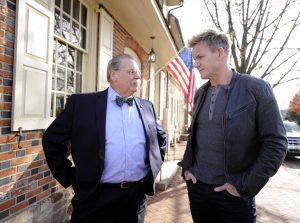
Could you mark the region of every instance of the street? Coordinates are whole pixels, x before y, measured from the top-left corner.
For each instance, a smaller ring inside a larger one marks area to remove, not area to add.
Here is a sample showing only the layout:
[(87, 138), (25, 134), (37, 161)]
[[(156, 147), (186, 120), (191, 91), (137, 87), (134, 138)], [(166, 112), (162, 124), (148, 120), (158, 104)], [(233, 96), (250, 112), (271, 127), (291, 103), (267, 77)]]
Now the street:
[[(275, 176), (271, 178), (267, 184), (256, 197), (257, 211), (257, 223), (300, 223), (300, 157), (296, 158), (287, 158)], [(150, 223), (158, 222), (159, 223), (193, 223), (190, 213), (188, 199), (186, 191), (186, 186), (180, 175), (180, 170), (178, 170), (173, 179), (171, 184), (167, 190), (163, 191), (157, 191), (156, 195), (148, 198), (148, 207), (145, 222)]]

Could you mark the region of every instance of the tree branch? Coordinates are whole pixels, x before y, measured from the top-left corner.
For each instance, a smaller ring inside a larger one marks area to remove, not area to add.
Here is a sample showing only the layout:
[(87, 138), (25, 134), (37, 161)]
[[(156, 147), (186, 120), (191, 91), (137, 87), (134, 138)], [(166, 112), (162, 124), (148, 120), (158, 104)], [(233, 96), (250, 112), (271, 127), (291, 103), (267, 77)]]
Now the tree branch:
[[(268, 17), (268, 13), (266, 14), (266, 9), (269, 1), (267, 0), (267, 1), (264, 8), (263, 1), (260, 1), (260, 2), (258, 10), (259, 15), (257, 20), (254, 37), (253, 37), (252, 41), (249, 42), (248, 45), (251, 45), (250, 48), (249, 52), (245, 61), (245, 68), (244, 70), (248, 72), (249, 70), (249, 65), (250, 61), (253, 51), (254, 48), (259, 35), (259, 31), (261, 26), (264, 19), (264, 15), (266, 15), (266, 19), (264, 20), (266, 21)], [(257, 48), (256, 52), (258, 52), (260, 48)], [(258, 43), (261, 44), (262, 42), (262, 38), (261, 41)], [(257, 57), (253, 57), (255, 61), (256, 58)], [(252, 26), (249, 26), (249, 30), (250, 28)], [(248, 66), (248, 70), (247, 68)]]
[[(257, 66), (261, 58), (260, 57), (256, 63), (256, 60), (258, 55), (260, 51), (264, 38), (265, 30), (262, 31), (262, 32), (259, 31), (260, 27), (257, 27), (259, 29), (256, 29), (255, 36), (257, 38), (252, 38), (254, 39), (248, 43), (252, 42), (251, 43), (251, 49), (249, 53), (248, 60), (248, 66), (247, 73), (251, 73), (253, 69)], [(266, 12), (269, 0), (267, 2), (263, 10), (264, 11), (260, 11), (263, 9), (261, 8), (258, 10), (261, 12), (259, 16), (261, 19), (260, 25), (261, 27), (261, 23), (263, 20), (263, 15), (267, 14), (264, 22), (264, 26), (265, 26), (269, 17), (270, 12), (268, 10), (266, 14)], [(257, 39), (259, 40), (258, 45), (255, 52), (254, 56), (251, 58), (252, 53), (253, 49), (254, 49), (255, 43)], [(266, 53), (267, 49), (266, 47), (263, 51), (262, 55), (264, 55)], [(261, 32), (261, 37), (259, 39), (258, 36)], [(251, 60), (251, 62), (250, 62), (250, 58)], [(250, 63), (250, 66), (249, 64)]]
[[(275, 70), (277, 69), (284, 64), (289, 61), (291, 61), (289, 60), (300, 53), (300, 51), (297, 52), (295, 52), (295, 53), (291, 55), (276, 66), (271, 69), (268, 73), (270, 74)], [(297, 59), (296, 62), (297, 64)]]
[(292, 27), (289, 32), (283, 44), (280, 48), (280, 49), (277, 53), (276, 55), (270, 63), (269, 65), (262, 76), (261, 77), (262, 79), (267, 75), (269, 70), (275, 61), (283, 50), (289, 39), (294, 29), (298, 26), (297, 22), (300, 16), (300, 12), (299, 12)]
[(231, 47), (231, 53), (233, 57), (234, 61), (237, 71), (240, 71), (240, 66), (238, 61), (238, 57), (237, 55), (235, 41), (237, 40), (235, 35), (236, 35), (235, 31), (233, 27), (233, 22), (231, 14), (230, 2), (231, 1), (227, 0), (227, 3), (225, 0), (227, 15), (228, 13), (228, 20), (229, 32), (230, 38), (232, 42)]
[[(210, 17), (213, 23), (216, 27), (216, 28), (222, 32), (222, 28), (219, 21), (218, 11), (218, 7), (216, 1), (217, 0), (211, 1), (203, 0), (205, 1), (203, 1), (206, 7)], [(214, 17), (214, 15), (210, 9), (209, 6), (209, 4), (213, 4), (216, 17)]]
[[(255, 58), (260, 54), (260, 55), (257, 61), (252, 61), (251, 63), (253, 66), (252, 66), (253, 68), (251, 69), (254, 69), (264, 56), (266, 53), (270, 44), (272, 41), (278, 29), (278, 27), (281, 21), (283, 14), (282, 14), (277, 21), (277, 23), (274, 27), (273, 32), (272, 30), (271, 35), (268, 41), (267, 42), (267, 43), (263, 50), (262, 51), (260, 47), (258, 48), (257, 49), (257, 54)], [(269, 16), (270, 12), (269, 9), (267, 13)], [(266, 29), (262, 29), (263, 33), (265, 33), (263, 32), (267, 30)], [(266, 25), (267, 20), (266, 18), (265, 23)], [(252, 62), (256, 62), (254, 63), (252, 63)], [(263, 40), (262, 38), (261, 40)]]

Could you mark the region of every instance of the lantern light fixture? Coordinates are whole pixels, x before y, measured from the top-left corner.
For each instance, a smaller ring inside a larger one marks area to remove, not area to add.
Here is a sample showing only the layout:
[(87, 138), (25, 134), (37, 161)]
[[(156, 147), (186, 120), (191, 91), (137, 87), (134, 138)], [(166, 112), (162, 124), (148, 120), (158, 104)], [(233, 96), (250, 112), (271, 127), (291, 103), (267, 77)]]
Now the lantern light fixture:
[(152, 36), (150, 38), (152, 41), (152, 47), (148, 55), (148, 61), (151, 63), (155, 63), (156, 59), (156, 54), (153, 47), (153, 41), (155, 38), (156, 37)]

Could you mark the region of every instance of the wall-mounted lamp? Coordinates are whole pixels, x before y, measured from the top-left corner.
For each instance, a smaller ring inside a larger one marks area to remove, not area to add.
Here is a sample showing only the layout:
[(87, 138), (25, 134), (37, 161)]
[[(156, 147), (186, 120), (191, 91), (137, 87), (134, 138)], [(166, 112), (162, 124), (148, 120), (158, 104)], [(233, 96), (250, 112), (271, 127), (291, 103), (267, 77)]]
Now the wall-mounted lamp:
[(153, 47), (153, 40), (156, 38), (153, 36), (150, 37), (152, 41), (152, 47), (148, 55), (148, 60), (150, 63), (154, 63), (156, 60), (156, 54)]

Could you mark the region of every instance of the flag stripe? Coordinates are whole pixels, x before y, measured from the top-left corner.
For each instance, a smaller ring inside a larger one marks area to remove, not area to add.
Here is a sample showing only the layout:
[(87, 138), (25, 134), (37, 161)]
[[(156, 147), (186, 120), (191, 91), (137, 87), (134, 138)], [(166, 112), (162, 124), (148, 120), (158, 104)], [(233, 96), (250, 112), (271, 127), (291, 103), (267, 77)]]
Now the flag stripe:
[(170, 72), (171, 72), (181, 86), (181, 87), (185, 89), (181, 89), (185, 92), (188, 93), (188, 85), (183, 79), (180, 72), (176, 69), (174, 69), (174, 65), (172, 64), (171, 63), (168, 67)]
[(187, 87), (189, 84), (188, 85), (189, 81), (189, 75), (187, 75), (187, 72), (190, 72), (185, 70), (187, 70), (187, 68), (183, 69), (184, 66), (186, 66), (182, 64), (184, 64), (182, 60), (181, 62), (178, 58), (176, 58), (170, 63), (170, 67), (173, 72), (178, 74), (180, 75), (182, 80), (185, 84)]
[(184, 64), (184, 63), (181, 58), (177, 58), (175, 59), (177, 63), (176, 64), (178, 71), (180, 71), (187, 85), (188, 85), (189, 81), (190, 72)]
[(177, 79), (177, 76), (174, 76), (175, 79), (178, 83), (185, 96), (185, 98), (188, 98), (188, 88), (187, 90), (185, 85), (184, 87), (181, 82)]
[(192, 111), (195, 92), (196, 90), (195, 80), (194, 73), (192, 69), (192, 60), (191, 51), (189, 48), (185, 48), (180, 52), (178, 56), (171, 61), (167, 66), (168, 71), (171, 73), (179, 85), (184, 94), (187, 101), (189, 105), (189, 111)]

